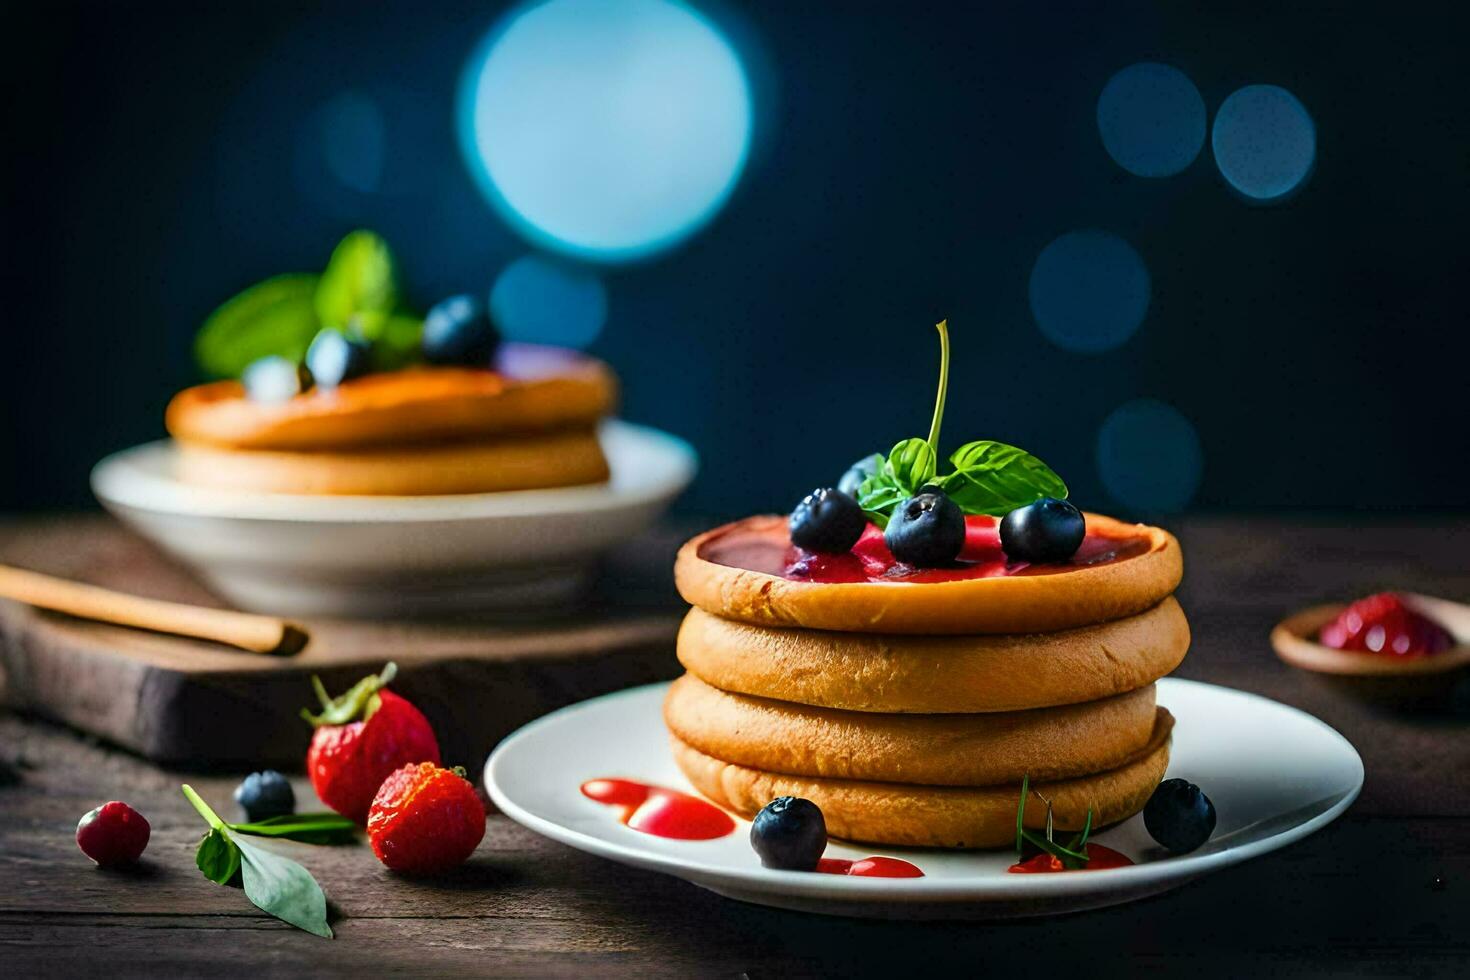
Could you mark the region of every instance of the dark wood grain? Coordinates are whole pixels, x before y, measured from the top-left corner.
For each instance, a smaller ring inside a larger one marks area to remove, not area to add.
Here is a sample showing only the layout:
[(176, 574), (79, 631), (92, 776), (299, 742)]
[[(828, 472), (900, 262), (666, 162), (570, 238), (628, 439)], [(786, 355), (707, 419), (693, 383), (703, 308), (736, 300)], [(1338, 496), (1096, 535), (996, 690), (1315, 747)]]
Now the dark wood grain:
[[(363, 848), (285, 847), (315, 873), (330, 896), (336, 942), (319, 940), (260, 915), (238, 891), (210, 885), (192, 866), (192, 849), (203, 828), (177, 789), (186, 778), (216, 805), (227, 806), (235, 777), (172, 773), (38, 719), (0, 716), (0, 972), (8, 976), (90, 975), (145, 976), (462, 975), (748, 977), (992, 974), (1075, 977), (1149, 974), (1203, 976), (1465, 976), (1470, 958), (1470, 723), (1452, 699), (1435, 715), (1411, 714), (1370, 706), (1318, 685), (1273, 658), (1265, 640), (1270, 625), (1288, 609), (1393, 585), (1463, 599), (1470, 597), (1470, 525), (1459, 523), (1371, 525), (1262, 518), (1180, 522), (1188, 569), (1182, 600), (1194, 626), (1195, 644), (1181, 674), (1267, 694), (1315, 713), (1348, 736), (1365, 758), (1369, 777), (1362, 797), (1338, 823), (1284, 850), (1144, 902), (1053, 919), (984, 923), (891, 922), (821, 917), (741, 905), (673, 879), (617, 866), (546, 841), (495, 814), (470, 864), (445, 879), (425, 883), (394, 878)], [(74, 848), (76, 818), (98, 802), (127, 798), (153, 821), (153, 839), (141, 870), (119, 873), (96, 870)]]

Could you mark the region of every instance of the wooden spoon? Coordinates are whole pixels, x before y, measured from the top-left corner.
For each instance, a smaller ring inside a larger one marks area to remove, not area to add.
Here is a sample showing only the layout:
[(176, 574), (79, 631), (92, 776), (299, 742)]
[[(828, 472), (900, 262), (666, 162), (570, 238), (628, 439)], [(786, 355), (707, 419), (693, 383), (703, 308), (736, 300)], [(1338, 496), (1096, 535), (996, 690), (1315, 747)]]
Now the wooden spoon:
[(309, 636), (301, 626), (272, 617), (149, 599), (0, 564), (0, 597), (85, 619), (170, 634), (209, 640), (255, 653), (288, 656), (296, 654), (308, 643)]
[(1293, 666), (1318, 673), (1349, 677), (1401, 677), (1443, 674), (1470, 666), (1470, 606), (1447, 600), (1410, 593), (1399, 593), (1410, 607), (1436, 621), (1452, 634), (1457, 645), (1439, 653), (1425, 656), (1405, 657), (1370, 652), (1337, 650), (1316, 642), (1320, 629), (1342, 612), (1344, 604), (1322, 605), (1301, 610), (1279, 623), (1271, 632), (1271, 642), (1279, 658)]

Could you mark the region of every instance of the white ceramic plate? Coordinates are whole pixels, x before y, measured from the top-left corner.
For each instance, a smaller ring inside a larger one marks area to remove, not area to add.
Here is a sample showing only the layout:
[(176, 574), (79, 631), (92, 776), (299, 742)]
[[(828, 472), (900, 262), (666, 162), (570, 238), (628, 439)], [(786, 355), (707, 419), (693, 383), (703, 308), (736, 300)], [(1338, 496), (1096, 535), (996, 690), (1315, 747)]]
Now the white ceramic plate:
[(215, 591), (241, 608), (287, 615), (330, 615), (372, 618), (451, 611), (519, 608), (564, 600), (583, 587), (599, 555), (643, 531), (691, 481), (698, 458), (688, 443), (655, 429), (614, 421), (603, 424), (600, 437), (612, 471), (608, 484), (543, 490), (419, 497), (315, 496), (258, 493), (192, 486), (175, 479), (175, 449), (170, 441), (151, 443), (109, 456), (94, 467), (91, 486), (105, 507), (150, 540), (196, 570)]
[(527, 725), (501, 743), (488, 759), (484, 777), (488, 792), (502, 812), (539, 833), (582, 850), (634, 866), (669, 873), (731, 898), (784, 908), (859, 916), (988, 917), (1051, 914), (1116, 904), (1168, 890), (1198, 876), (1280, 848), (1326, 825), (1350, 805), (1363, 785), (1363, 767), (1357, 752), (1340, 734), (1310, 715), (1258, 696), (1197, 682), (1164, 678), (1158, 684), (1158, 700), (1177, 717), (1169, 775), (1186, 777), (1206, 790), (1218, 812), (1214, 838), (1190, 856), (1168, 856), (1151, 841), (1139, 815), (1094, 837), (1139, 862), (1128, 868), (1045, 875), (1008, 875), (1011, 852), (958, 852), (929, 849), (883, 849), (833, 842), (828, 857), (858, 858), (882, 853), (917, 863), (926, 877), (913, 879), (862, 878), (763, 869), (748, 843), (748, 822), (738, 821), (735, 834), (714, 841), (675, 841), (646, 835), (622, 826), (614, 810), (581, 796), (580, 784), (596, 777), (622, 777), (692, 791), (673, 761), (660, 713), (667, 684), (638, 687), (573, 705)]

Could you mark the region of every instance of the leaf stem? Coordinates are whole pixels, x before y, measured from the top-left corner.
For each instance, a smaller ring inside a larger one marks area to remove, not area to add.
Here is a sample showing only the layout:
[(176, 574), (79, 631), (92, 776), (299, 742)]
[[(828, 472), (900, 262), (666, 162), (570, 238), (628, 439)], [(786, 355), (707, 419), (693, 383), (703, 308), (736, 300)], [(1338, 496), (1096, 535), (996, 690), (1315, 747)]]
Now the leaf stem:
[(939, 457), (939, 437), (946, 399), (950, 357), (950, 350), (947, 329), (947, 318), (935, 325), (940, 337), (941, 360), (937, 398), (928, 441), (937, 461)]
[(188, 784), (182, 784), (181, 788), (183, 793), (196, 810), (215, 830), (226, 830), (226, 824)]

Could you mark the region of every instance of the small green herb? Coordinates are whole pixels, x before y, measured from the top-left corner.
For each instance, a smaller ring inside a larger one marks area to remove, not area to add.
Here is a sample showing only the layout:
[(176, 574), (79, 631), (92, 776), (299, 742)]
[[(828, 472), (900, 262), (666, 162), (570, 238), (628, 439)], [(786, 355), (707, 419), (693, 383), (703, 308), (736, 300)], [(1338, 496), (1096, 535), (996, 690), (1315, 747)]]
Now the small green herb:
[(332, 938), (332, 932), (326, 920), (326, 899), (319, 885), (307, 870), (296, 862), (236, 837), (232, 830), (187, 783), (180, 788), (195, 810), (211, 825), (196, 851), (196, 865), (208, 879), (218, 884), (228, 884), (239, 874), (246, 896), (261, 910), (292, 925), (324, 938)]
[(423, 319), (402, 309), (395, 260), (386, 242), (372, 231), (358, 230), (347, 235), (335, 248), (323, 273), (278, 275), (246, 289), (216, 309), (202, 326), (195, 340), (195, 357), (207, 375), (222, 378), (238, 377), (249, 364), (266, 356), (279, 356), (300, 364), (313, 338), (322, 328), (335, 328), (356, 335), (371, 345), (374, 370), (395, 370), (418, 360)]
[[(1050, 800), (1030, 788), (1028, 773), (1023, 778), (1017, 811), (1015, 849), (1018, 856), (1023, 857), (1027, 843), (1059, 860), (1067, 870), (1077, 870), (1085, 868), (1090, 860), (1086, 847), (1093, 823), (1093, 809), (1089, 807), (1083, 829), (1065, 845), (1056, 843), (1053, 834), (1053, 808)], [(1046, 804), (1047, 813), (1044, 836), (1024, 827), (1024, 819), (1027, 799), (1033, 793)]]
[(937, 396), (928, 439), (910, 438), (897, 443), (886, 457), (875, 456), (875, 472), (860, 484), (856, 497), (870, 520), (883, 529), (899, 503), (931, 484), (939, 486), (967, 514), (1000, 516), (1044, 497), (1067, 498), (1068, 490), (1062, 479), (1041, 460), (1019, 448), (995, 441), (976, 441), (965, 444), (948, 459), (955, 471), (942, 475), (937, 474), (939, 438), (946, 401), (950, 354), (946, 320), (935, 325), (940, 335), (941, 361)]

